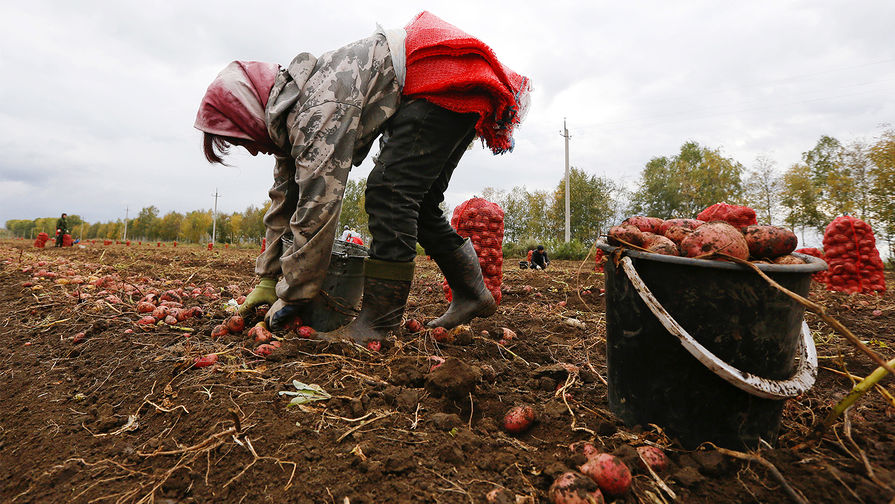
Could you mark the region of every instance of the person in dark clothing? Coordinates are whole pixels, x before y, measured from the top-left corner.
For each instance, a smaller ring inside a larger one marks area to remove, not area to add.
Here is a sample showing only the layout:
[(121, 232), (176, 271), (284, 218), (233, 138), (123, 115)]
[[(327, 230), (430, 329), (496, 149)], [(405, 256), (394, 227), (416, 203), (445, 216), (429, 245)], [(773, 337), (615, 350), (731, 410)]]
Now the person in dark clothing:
[(378, 30), (373, 35), (318, 57), (302, 52), (286, 67), (264, 62), (233, 62), (209, 85), (194, 126), (204, 133), (204, 153), (210, 162), (221, 163), (230, 146), (244, 147), (251, 154), (275, 154), (274, 184), (269, 193), (273, 203), (264, 218), (268, 247), (255, 264), (261, 281), (240, 309), (245, 313), (258, 304), (272, 304), (265, 317), (272, 331), (284, 329), (319, 292), (327, 270), (349, 170), (363, 161), (376, 138), (380, 137), (380, 151), (367, 180), (365, 203), (372, 239), (364, 270), (364, 286), (361, 311), (353, 322), (331, 333), (317, 333), (321, 339), (348, 339), (360, 344), (383, 340), (389, 331), (399, 328), (413, 277), (417, 242), (438, 265), (452, 289), (453, 299), (446, 313), (429, 324), (448, 329), (494, 312), (497, 304), (483, 283), (480, 264), (472, 242), (459, 236), (438, 208), (456, 166), (475, 137), (482, 138), (496, 155), (513, 148), (512, 131), (525, 115), (530, 87), (528, 80), (501, 64), (485, 44), (425, 11), (400, 30)]
[(55, 247), (63, 247), (63, 236), (69, 232), (67, 223), (66, 219), (67, 215), (66, 213), (62, 213), (60, 218), (57, 221), (56, 226)]
[(546, 269), (550, 262), (550, 261), (544, 248), (542, 245), (538, 245), (536, 250), (532, 253), (531, 257), (531, 261), (530, 268), (535, 269)]

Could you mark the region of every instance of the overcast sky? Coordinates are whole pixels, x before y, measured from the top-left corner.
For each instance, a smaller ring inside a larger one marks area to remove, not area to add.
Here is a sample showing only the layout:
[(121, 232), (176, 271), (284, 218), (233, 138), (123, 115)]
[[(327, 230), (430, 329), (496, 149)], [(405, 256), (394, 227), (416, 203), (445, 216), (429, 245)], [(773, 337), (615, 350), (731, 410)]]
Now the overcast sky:
[[(553, 189), (563, 176), (563, 118), (569, 123), (571, 164), (587, 172), (632, 184), (650, 157), (676, 154), (684, 141), (693, 140), (751, 167), (759, 154), (768, 156), (782, 172), (826, 134), (843, 141), (873, 140), (887, 123), (895, 123), (895, 1), (612, 2), (552, 1), (291, 1), (50, 1), (4, 2), (0, 17), (0, 225), (11, 219), (57, 216), (64, 211), (94, 222), (133, 216), (142, 208), (154, 204), (162, 213), (211, 208), (215, 189), (222, 195), (217, 209), (229, 213), (265, 203), (272, 176), (273, 158), (236, 153), (229, 168), (208, 164), (201, 155), (201, 134), (192, 127), (200, 98), (217, 72), (233, 59), (272, 61), (286, 65), (298, 51), (319, 54), (371, 34), (377, 22), (386, 28), (402, 26), (424, 7), (489, 44), (504, 63), (533, 80), (532, 109), (516, 136), (515, 152), (498, 157), (479, 146), (465, 155), (454, 175), (446, 198), (452, 207), (486, 187)], [(365, 178), (372, 165), (369, 161), (352, 172), (351, 178)]]

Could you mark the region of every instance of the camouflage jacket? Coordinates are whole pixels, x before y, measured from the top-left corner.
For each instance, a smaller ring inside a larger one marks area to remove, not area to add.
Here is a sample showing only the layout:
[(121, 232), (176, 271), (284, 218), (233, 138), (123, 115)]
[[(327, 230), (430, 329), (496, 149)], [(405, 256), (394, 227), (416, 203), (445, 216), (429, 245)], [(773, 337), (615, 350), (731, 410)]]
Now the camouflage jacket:
[(65, 218), (61, 217), (57, 220), (56, 225), (56, 229), (60, 230), (60, 234), (65, 234), (69, 231), (67, 222)]
[(270, 191), (272, 204), (265, 218), (269, 248), (258, 260), (255, 271), (264, 276), (274, 275), (279, 268), (284, 275), (277, 287), (277, 296), (288, 301), (314, 298), (322, 284), (329, 263), (332, 245), (336, 235), (343, 193), (351, 166), (362, 162), (387, 121), (397, 110), (401, 94), (385, 35), (378, 33), (317, 57), (301, 52), (276, 78), (266, 109), (266, 118), (271, 139), (287, 156), (278, 156), (274, 171), (274, 185)]

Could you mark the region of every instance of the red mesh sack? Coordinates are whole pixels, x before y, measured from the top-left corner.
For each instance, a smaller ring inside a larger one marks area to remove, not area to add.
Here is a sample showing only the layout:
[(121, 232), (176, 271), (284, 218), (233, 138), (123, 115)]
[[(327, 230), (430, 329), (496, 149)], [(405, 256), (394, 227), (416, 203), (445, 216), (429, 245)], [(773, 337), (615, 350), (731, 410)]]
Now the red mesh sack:
[[(821, 259), (826, 260), (824, 253), (821, 249), (813, 248), (802, 248), (794, 251), (794, 253), (799, 253), (816, 257)], [(812, 275), (812, 278), (817, 282), (826, 284), (828, 280), (828, 270), (823, 270), (825, 271), (820, 271)]]
[(63, 234), (62, 239), (62, 243), (63, 247), (69, 247), (73, 246), (73, 240), (70, 234)]
[[(491, 293), (498, 305), (501, 300), (502, 266), (503, 262), (502, 243), (504, 231), (504, 212), (498, 205), (482, 198), (473, 198), (462, 203), (454, 209), (450, 224), (460, 236), (470, 239), (479, 259), (485, 285)], [(450, 301), (452, 296), (446, 280), (442, 284), (446, 299)]]
[(45, 248), (45, 245), (49, 238), (49, 235), (45, 232), (40, 232), (35, 240), (34, 245), (34, 247), (43, 248)]
[(719, 202), (705, 209), (697, 215), (697, 219), (707, 222), (714, 221), (724, 221), (739, 229), (744, 228), (748, 226), (757, 224), (756, 215), (754, 210), (745, 206), (731, 205), (723, 202)]
[(874, 235), (870, 226), (862, 220), (847, 215), (838, 217), (827, 226), (823, 240), (825, 259), (829, 265), (827, 286), (828, 290), (858, 293), (885, 292), (884, 266), (877, 249)]

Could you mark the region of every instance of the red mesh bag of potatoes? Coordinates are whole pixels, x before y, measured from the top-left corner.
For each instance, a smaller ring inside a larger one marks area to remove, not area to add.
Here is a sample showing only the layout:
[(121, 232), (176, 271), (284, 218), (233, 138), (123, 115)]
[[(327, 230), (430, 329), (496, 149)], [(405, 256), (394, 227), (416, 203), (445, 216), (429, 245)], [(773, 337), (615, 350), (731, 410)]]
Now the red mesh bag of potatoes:
[[(813, 248), (802, 248), (794, 251), (795, 253), (799, 253), (816, 257), (821, 259), (826, 260), (824, 253), (821, 249)], [(827, 284), (827, 278), (829, 274), (827, 270), (823, 270), (825, 271), (820, 271), (812, 275), (812, 278), (817, 282)]]
[(705, 209), (697, 215), (697, 219), (707, 222), (714, 221), (725, 221), (738, 229), (757, 224), (756, 215), (754, 210), (745, 206), (731, 205), (723, 202), (719, 202)]
[(599, 248), (596, 248), (595, 253), (595, 272), (604, 272), (605, 254), (603, 250)]
[(828, 290), (856, 293), (885, 292), (884, 266), (877, 249), (874, 235), (870, 226), (862, 220), (847, 215), (835, 218), (826, 228), (823, 241), (825, 259), (829, 266), (827, 286)]
[[(496, 302), (500, 305), (501, 297), (502, 269), (503, 260), (502, 243), (504, 231), (504, 212), (498, 205), (482, 198), (473, 198), (462, 203), (454, 209), (450, 223), (460, 236), (470, 239), (478, 256), (486, 288), (490, 291)], [(446, 279), (442, 284), (446, 299), (450, 301), (452, 297)]]

